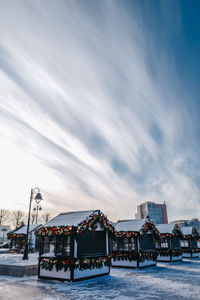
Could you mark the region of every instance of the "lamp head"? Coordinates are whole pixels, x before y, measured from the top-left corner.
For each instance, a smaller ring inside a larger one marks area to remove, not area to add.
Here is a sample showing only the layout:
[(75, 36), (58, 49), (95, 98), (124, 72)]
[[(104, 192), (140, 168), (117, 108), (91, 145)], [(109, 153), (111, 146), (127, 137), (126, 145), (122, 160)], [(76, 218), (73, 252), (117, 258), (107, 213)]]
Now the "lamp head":
[(40, 200), (43, 200), (41, 193), (38, 192), (35, 197), (34, 199), (35, 199), (36, 204), (38, 204), (42, 201)]

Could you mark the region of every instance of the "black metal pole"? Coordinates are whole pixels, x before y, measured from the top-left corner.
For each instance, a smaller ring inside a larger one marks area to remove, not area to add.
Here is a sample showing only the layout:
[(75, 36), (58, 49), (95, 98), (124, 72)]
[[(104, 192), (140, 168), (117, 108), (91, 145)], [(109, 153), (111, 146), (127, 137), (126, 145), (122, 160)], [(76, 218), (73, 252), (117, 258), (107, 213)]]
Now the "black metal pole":
[(28, 260), (28, 247), (29, 231), (30, 220), (31, 204), (32, 200), (34, 191), (35, 190), (31, 189), (30, 199), (29, 206), (28, 220), (27, 227), (27, 231), (26, 238), (25, 247), (24, 251), (23, 260)]
[(37, 205), (36, 212), (36, 223), (37, 225), (38, 217), (38, 211), (39, 205)]

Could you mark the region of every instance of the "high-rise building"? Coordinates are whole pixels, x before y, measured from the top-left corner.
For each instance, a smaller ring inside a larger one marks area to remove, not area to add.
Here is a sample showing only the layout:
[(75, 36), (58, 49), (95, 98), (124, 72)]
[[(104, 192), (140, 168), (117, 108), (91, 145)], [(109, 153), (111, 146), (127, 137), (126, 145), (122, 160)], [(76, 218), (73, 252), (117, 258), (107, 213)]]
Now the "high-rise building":
[(152, 221), (156, 224), (168, 224), (167, 210), (165, 202), (162, 204), (158, 204), (154, 202), (146, 201), (146, 202), (138, 206), (137, 207), (137, 213), (135, 214), (135, 218), (137, 219), (146, 218), (148, 215)]

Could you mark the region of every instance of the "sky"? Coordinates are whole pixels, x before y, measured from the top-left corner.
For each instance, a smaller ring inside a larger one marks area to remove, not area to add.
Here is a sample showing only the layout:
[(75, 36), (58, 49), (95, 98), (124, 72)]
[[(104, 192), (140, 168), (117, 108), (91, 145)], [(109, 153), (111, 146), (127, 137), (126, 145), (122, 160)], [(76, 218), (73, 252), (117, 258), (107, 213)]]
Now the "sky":
[(137, 206), (145, 201), (166, 202), (169, 220), (200, 217), (200, 161), (199, 154), (200, 140), (199, 103), (200, 37), (199, 1), (118, 0), (112, 1), (83, 0), (7, 1), (0, 0), (0, 154), (1, 208), (28, 210), (30, 188), (39, 187), (44, 199), (42, 203), (43, 210), (55, 215), (63, 211), (101, 209), (111, 220), (134, 218)]

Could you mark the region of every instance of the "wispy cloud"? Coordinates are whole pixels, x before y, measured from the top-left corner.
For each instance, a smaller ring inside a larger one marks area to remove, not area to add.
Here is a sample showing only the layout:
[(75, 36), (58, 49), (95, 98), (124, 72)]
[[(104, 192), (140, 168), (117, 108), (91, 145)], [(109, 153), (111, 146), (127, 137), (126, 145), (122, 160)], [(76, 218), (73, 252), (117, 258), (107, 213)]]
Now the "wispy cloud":
[[(169, 207), (169, 218), (196, 216), (199, 206), (198, 199), (200, 195), (195, 165), (200, 163), (196, 151), (198, 146), (194, 132), (195, 122), (185, 104), (185, 91), (179, 89), (179, 82), (169, 54), (153, 45), (139, 13), (131, 15), (124, 4), (113, 1), (97, 3), (74, 1), (16, 1), (6, 1), (0, 13), (0, 113), (1, 135), (3, 139), (15, 144), (20, 150), (32, 155), (42, 174), (42, 168), (50, 176), (55, 176), (59, 189), (54, 189), (52, 181), (48, 196), (53, 211), (73, 209), (100, 208), (113, 218), (132, 217), (137, 205), (144, 200), (166, 201)], [(36, 183), (44, 188), (48, 188), (48, 175)], [(156, 52), (160, 57), (152, 58)], [(22, 166), (24, 157), (20, 156)], [(20, 173), (22, 178), (28, 175)], [(12, 172), (11, 165), (8, 172)]]

